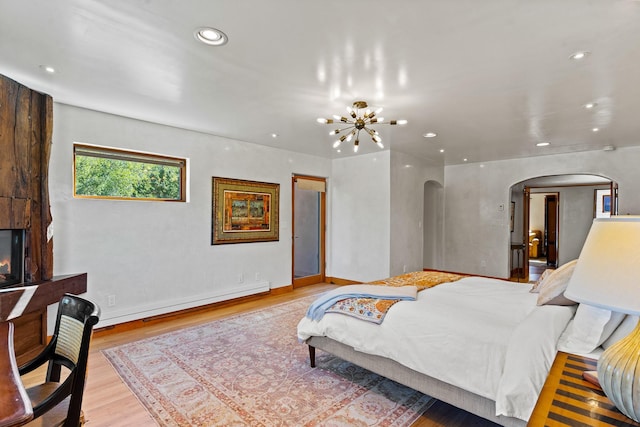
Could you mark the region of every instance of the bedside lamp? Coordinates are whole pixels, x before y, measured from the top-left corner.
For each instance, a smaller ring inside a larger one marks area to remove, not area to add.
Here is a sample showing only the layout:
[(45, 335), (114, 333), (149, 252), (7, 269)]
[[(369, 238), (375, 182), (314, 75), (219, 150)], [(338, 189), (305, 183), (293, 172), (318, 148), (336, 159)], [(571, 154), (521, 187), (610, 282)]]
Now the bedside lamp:
[[(595, 219), (590, 230), (571, 278), (564, 295), (574, 301), (613, 311), (640, 316), (640, 216), (615, 216), (617, 217)], [(640, 421), (640, 321), (633, 332), (606, 350), (599, 359), (597, 369), (599, 382), (604, 392), (620, 411), (635, 421)]]

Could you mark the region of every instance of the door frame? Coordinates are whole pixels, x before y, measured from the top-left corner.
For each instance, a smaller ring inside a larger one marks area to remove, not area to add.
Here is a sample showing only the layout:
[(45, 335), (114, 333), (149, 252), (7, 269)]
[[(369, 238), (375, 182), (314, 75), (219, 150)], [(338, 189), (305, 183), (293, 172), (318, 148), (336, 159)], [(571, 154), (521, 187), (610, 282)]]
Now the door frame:
[[(569, 187), (592, 186), (598, 185), (598, 183), (577, 183), (573, 184), (541, 185), (525, 185), (523, 189), (523, 206), (526, 206), (522, 213), (523, 223), (527, 225), (522, 227), (523, 237), (522, 235), (523, 242), (527, 242), (528, 246), (528, 229), (530, 222), (529, 216), (530, 214), (530, 198), (531, 190), (534, 189), (538, 190), (548, 188), (552, 189), (554, 188)], [(604, 178), (608, 180), (611, 191), (612, 203), (611, 209), (612, 209), (611, 215), (618, 215), (619, 198), (618, 183), (611, 178), (589, 173), (587, 174), (561, 174), (557, 176), (574, 175), (591, 175)], [(529, 264), (528, 250), (525, 250), (525, 256), (523, 257), (525, 260), (524, 269), (528, 278)], [(537, 177), (533, 177), (523, 181), (524, 182), (535, 179)], [(559, 239), (559, 229), (556, 238)], [(557, 226), (560, 227), (560, 222)], [(551, 193), (555, 191), (548, 191)]]
[[(292, 215), (291, 240), (292, 244), (291, 261), (291, 275), (292, 285), (294, 289), (300, 287), (324, 282), (326, 278), (326, 186), (326, 178), (303, 175), (293, 175), (291, 183), (292, 185)], [(295, 199), (296, 181), (301, 178), (307, 180), (318, 181), (323, 182), (325, 186), (325, 192), (320, 192), (319, 237), (320, 242), (319, 259), (319, 274), (300, 278), (295, 278)]]

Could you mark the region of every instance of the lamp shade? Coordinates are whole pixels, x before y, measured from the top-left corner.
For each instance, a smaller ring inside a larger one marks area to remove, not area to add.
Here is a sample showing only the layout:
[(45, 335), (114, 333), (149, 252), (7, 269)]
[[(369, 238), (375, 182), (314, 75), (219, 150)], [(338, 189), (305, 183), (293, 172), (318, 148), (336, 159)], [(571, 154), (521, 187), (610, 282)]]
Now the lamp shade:
[(618, 312), (640, 316), (640, 216), (617, 216), (609, 218), (598, 218), (594, 220), (565, 293), (565, 297), (574, 301)]

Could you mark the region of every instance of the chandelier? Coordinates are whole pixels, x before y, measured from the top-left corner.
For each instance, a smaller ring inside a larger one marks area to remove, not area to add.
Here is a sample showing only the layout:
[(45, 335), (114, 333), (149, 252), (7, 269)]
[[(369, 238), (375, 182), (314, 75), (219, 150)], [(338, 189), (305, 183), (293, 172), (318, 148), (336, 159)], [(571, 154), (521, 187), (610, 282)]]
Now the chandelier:
[(346, 126), (342, 128), (338, 128), (328, 133), (331, 135), (342, 135), (333, 143), (333, 148), (338, 148), (344, 142), (350, 142), (355, 138), (353, 148), (354, 152), (358, 152), (360, 131), (364, 131), (369, 134), (372, 140), (382, 150), (384, 146), (377, 130), (371, 128), (370, 125), (379, 124), (402, 125), (407, 124), (407, 120), (391, 120), (385, 123), (383, 117), (376, 117), (383, 110), (381, 108), (371, 111), (365, 101), (355, 101), (352, 107), (347, 107), (348, 117), (343, 116), (333, 115), (334, 119), (318, 118), (317, 121), (322, 124), (344, 123)]

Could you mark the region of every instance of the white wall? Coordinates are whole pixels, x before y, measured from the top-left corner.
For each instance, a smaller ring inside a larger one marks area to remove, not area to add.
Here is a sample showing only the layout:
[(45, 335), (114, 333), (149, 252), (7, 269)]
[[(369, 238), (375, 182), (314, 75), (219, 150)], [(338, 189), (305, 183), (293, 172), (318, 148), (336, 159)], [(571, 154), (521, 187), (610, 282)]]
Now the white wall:
[[(598, 151), (443, 167), (415, 161), (401, 153), (387, 151), (341, 159), (329, 160), (115, 116), (55, 103), (54, 108), (54, 132), (50, 171), (50, 184), (54, 234), (54, 275), (84, 272), (89, 274), (88, 296), (103, 308), (102, 326), (248, 294), (264, 288), (278, 288), (291, 284), (291, 174), (303, 174), (328, 177), (327, 276), (368, 282), (402, 272), (404, 264), (410, 270), (422, 268), (422, 233), (419, 228), (423, 210), (424, 181), (444, 182), (445, 240), (443, 270), (509, 277), (509, 188), (515, 183), (537, 176), (570, 173), (591, 173), (608, 177), (619, 183), (620, 214), (640, 213), (640, 167), (640, 146), (608, 152)], [(142, 202), (74, 199), (72, 195), (72, 142), (111, 146), (189, 158), (190, 203)], [(280, 183), (280, 240), (276, 242), (210, 246), (212, 175)], [(116, 295), (116, 306), (107, 306), (108, 295)]]
[(424, 184), (428, 181), (443, 182), (444, 168), (424, 160), (416, 158), (397, 151), (391, 151), (390, 197), (390, 276), (412, 271), (422, 270), (424, 266), (423, 255), (423, 232), (424, 222), (428, 219), (424, 219)]
[[(232, 298), (270, 288), (291, 285), (291, 177), (293, 173), (328, 177), (332, 168), (329, 160), (92, 111), (55, 103), (54, 108), (54, 131), (50, 170), (50, 187), (54, 234), (54, 275), (88, 272), (88, 297), (100, 305), (103, 311), (100, 326)], [(74, 199), (72, 192), (72, 145), (74, 141), (189, 158), (190, 199), (188, 203)], [(268, 242), (211, 246), (211, 176), (218, 176), (276, 183), (280, 183), (280, 241)], [(115, 295), (116, 305), (110, 308), (107, 303), (109, 295)]]
[(609, 152), (601, 151), (580, 152), (567, 154), (500, 161), (449, 166), (445, 167), (445, 266), (447, 270), (489, 275), (508, 278), (510, 239), (508, 209), (499, 210), (500, 205), (507, 207), (510, 201), (510, 187), (514, 184), (533, 177), (573, 173), (602, 175), (619, 183), (619, 214), (640, 213), (640, 192), (638, 188), (640, 181), (640, 147), (631, 147)]
[(331, 242), (327, 257), (331, 264), (327, 272), (328, 276), (364, 282), (389, 277), (390, 219), (390, 151), (382, 151), (378, 153), (355, 156), (333, 160), (329, 196), (331, 200), (330, 218), (332, 227), (328, 238)]
[(582, 187), (577, 187), (559, 188), (559, 216), (560, 230), (558, 244), (558, 267), (570, 261), (578, 258), (585, 241), (593, 220), (593, 201), (594, 187), (586, 186)]

